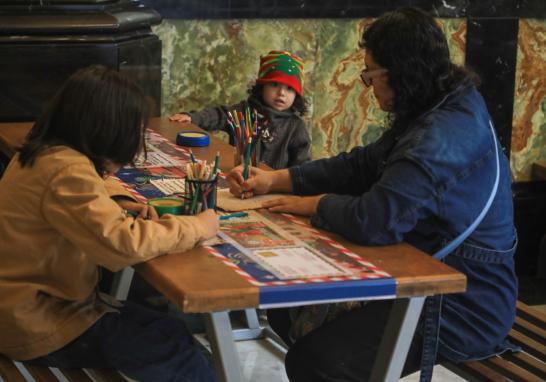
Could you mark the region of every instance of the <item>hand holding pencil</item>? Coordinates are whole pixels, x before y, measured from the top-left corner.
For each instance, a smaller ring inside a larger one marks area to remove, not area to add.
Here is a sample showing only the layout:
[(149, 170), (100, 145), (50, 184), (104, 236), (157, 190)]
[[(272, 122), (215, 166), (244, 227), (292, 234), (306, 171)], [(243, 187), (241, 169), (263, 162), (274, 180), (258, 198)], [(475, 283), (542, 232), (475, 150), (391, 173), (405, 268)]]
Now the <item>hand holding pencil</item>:
[[(245, 198), (249, 198), (256, 195), (269, 193), (269, 178), (268, 173), (272, 173), (270, 171), (266, 171), (249, 165), (246, 166), (240, 165), (231, 170), (227, 177), (227, 180), (230, 186), (230, 192), (237, 197)], [(246, 179), (245, 176), (245, 170), (246, 172)]]
[(248, 178), (244, 179), (244, 166), (240, 165), (232, 169), (227, 176), (228, 181), (231, 194), (237, 197), (249, 198), (255, 195), (265, 194), (274, 192), (287, 193), (292, 193), (292, 185), (288, 169), (284, 169), (271, 171), (264, 170), (253, 166), (248, 166)]

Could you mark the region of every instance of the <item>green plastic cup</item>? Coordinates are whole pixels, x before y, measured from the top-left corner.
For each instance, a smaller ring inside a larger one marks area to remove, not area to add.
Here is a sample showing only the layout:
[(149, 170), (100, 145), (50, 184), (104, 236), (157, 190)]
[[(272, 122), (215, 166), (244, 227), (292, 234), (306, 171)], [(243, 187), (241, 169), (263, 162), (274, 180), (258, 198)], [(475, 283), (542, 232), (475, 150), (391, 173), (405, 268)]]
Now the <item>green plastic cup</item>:
[(167, 198), (157, 198), (148, 200), (148, 205), (153, 206), (156, 210), (159, 216), (166, 214), (178, 215), (182, 215), (184, 212), (184, 201), (176, 198), (171, 198), (165, 197)]

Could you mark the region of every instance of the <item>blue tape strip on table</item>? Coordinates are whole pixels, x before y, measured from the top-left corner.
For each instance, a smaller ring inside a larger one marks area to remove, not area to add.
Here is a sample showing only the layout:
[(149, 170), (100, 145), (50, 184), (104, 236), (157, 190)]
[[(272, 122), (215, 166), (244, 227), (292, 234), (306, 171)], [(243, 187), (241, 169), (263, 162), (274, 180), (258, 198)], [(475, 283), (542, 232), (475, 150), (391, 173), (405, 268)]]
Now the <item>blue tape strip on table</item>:
[(259, 304), (261, 308), (273, 307), (276, 305), (297, 305), (301, 303), (309, 304), (310, 303), (331, 302), (351, 300), (362, 300), (392, 297), (396, 297), (396, 282), (394, 278), (383, 278), (381, 279), (370, 279), (316, 283), (299, 284), (293, 285), (260, 287)]
[(181, 132), (177, 134), (176, 140), (176, 144), (180, 146), (201, 147), (207, 146), (211, 143), (208, 134), (200, 132)]

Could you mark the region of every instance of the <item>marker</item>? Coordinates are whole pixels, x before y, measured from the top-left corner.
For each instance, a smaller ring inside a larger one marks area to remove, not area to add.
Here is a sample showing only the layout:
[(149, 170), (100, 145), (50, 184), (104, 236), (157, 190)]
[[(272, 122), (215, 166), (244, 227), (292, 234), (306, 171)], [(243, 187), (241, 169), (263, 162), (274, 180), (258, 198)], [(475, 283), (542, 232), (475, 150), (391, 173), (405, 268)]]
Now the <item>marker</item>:
[(197, 201), (199, 196), (199, 190), (200, 190), (197, 186), (195, 189), (195, 193), (193, 196), (192, 204), (191, 205), (190, 214), (193, 215), (195, 214), (197, 205)]
[(213, 176), (216, 176), (218, 169), (219, 162), (219, 158), (220, 154), (218, 150), (215, 157), (213, 173)]
[(243, 179), (246, 180), (248, 179), (249, 171), (249, 165), (251, 150), (252, 142), (252, 138), (250, 138), (247, 144), (247, 149), (246, 156), (244, 156), (244, 162)]
[(191, 149), (189, 150), (192, 163), (197, 163), (197, 162), (194, 155), (192, 150)]
[(248, 215), (248, 213), (244, 212), (235, 212), (237, 213), (228, 214), (219, 216), (219, 220), (225, 220), (238, 217), (247, 217)]

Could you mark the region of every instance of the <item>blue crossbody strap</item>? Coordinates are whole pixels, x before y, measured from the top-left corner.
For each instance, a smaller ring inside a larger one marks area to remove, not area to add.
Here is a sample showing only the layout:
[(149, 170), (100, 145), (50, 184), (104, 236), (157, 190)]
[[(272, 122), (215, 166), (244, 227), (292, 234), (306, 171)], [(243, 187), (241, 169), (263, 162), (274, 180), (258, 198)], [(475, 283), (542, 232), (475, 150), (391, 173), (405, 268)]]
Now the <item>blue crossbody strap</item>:
[[(420, 382), (430, 382), (432, 378), (433, 368), (436, 359), (439, 330), (439, 323), (442, 301), (442, 295), (427, 297), (424, 308), (423, 341), (421, 360), (421, 365)], [(496, 161), (496, 175), (494, 184), (489, 197), (483, 209), (472, 224), (463, 232), (444, 247), (433, 255), (434, 258), (440, 260), (457, 248), (475, 229), (480, 223), (488, 211), (495, 197), (498, 187), (500, 175), (500, 170), (499, 151), (496, 137), (493, 125), (490, 120), (489, 123), (495, 147)]]
[(482, 211), (476, 218), (474, 222), (468, 226), (468, 228), (444, 247), (433, 255), (434, 258), (440, 260), (450, 253), (460, 245), (475, 229), (481, 222), (488, 211), (493, 201), (497, 191), (499, 182), (500, 174), (499, 151), (493, 125), (491, 121), (489, 121), (490, 128), (492, 133), (495, 147), (496, 159), (496, 178), (490, 195)]

